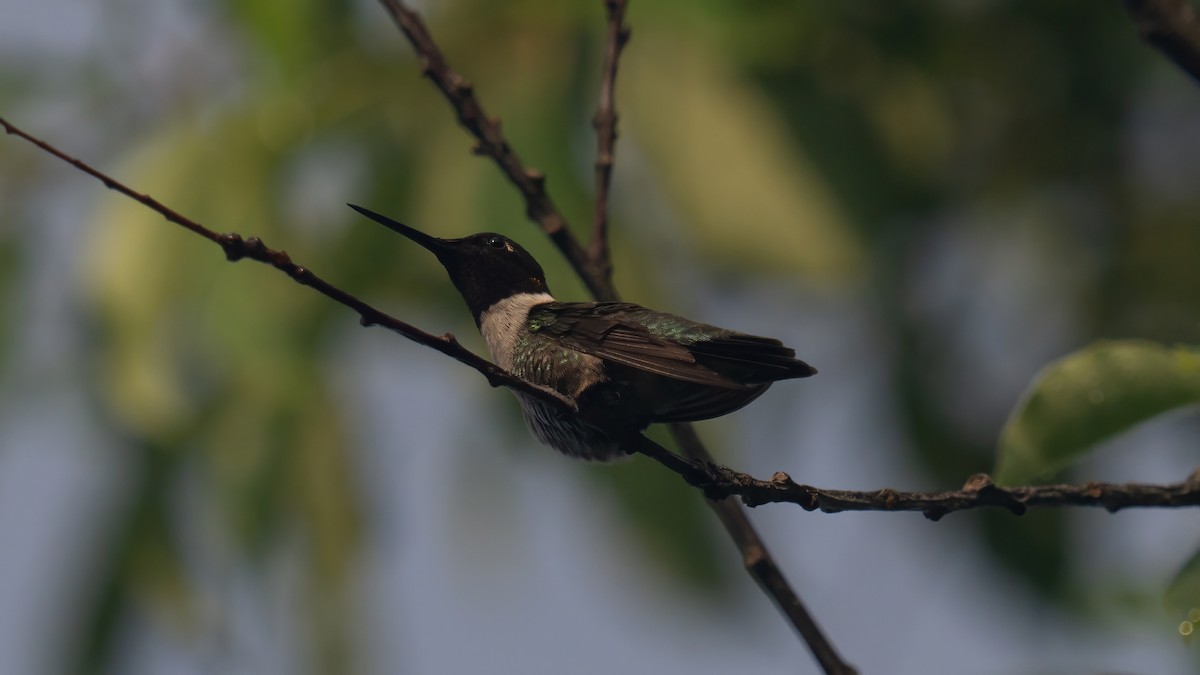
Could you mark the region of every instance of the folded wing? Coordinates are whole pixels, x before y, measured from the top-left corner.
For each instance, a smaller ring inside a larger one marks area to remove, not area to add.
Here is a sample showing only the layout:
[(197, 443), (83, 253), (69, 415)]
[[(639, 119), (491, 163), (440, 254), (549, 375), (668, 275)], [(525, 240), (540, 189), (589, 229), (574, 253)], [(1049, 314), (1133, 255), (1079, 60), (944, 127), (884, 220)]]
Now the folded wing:
[(618, 364), (673, 380), (679, 384), (664, 387), (669, 393), (655, 412), (656, 421), (664, 422), (706, 419), (728, 413), (747, 404), (762, 393), (772, 381), (812, 375), (816, 371), (795, 357), (794, 351), (777, 340), (745, 334), (646, 309), (637, 305), (622, 303), (554, 303), (534, 306), (528, 319), (532, 330), (552, 335), (564, 346)]

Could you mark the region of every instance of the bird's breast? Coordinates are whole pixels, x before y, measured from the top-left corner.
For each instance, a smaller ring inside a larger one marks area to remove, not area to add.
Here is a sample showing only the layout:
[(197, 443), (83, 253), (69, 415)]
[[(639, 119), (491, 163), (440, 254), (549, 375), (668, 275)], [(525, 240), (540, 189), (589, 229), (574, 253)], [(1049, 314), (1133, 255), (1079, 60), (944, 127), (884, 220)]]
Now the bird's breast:
[(500, 300), (484, 311), (480, 319), (480, 330), (494, 362), (499, 366), (525, 380), (552, 388), (573, 399), (589, 386), (605, 378), (604, 363), (598, 358), (563, 346), (557, 338), (547, 334), (530, 330), (528, 320), (530, 310), (535, 306), (554, 301), (553, 297), (545, 293), (522, 293)]
[(500, 300), (484, 311), (480, 318), (480, 331), (496, 365), (513, 373), (516, 349), (519, 343), (527, 339), (530, 332), (527, 325), (527, 321), (530, 309), (534, 306), (554, 301), (554, 297), (546, 293), (519, 293)]

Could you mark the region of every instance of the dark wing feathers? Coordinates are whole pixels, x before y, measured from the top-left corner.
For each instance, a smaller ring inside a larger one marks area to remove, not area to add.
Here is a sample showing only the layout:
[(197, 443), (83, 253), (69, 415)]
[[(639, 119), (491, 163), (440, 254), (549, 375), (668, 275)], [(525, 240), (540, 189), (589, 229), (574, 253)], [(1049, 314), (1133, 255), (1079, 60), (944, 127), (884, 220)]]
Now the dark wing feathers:
[(795, 358), (795, 351), (774, 339), (730, 332), (730, 334), (690, 345), (689, 349), (699, 362), (718, 371), (729, 369), (737, 373), (740, 380), (747, 382), (769, 382), (784, 379), (809, 376), (817, 372), (811, 366)]
[[(728, 405), (741, 401), (738, 408), (762, 392), (755, 384), (814, 374), (815, 370), (794, 358), (794, 351), (776, 340), (744, 334), (659, 313), (628, 303), (553, 303), (534, 306), (529, 317), (531, 329), (553, 335), (568, 347), (609, 361), (672, 379), (736, 392), (722, 395)], [(687, 407), (711, 407), (708, 402), (679, 402)], [(674, 331), (675, 340), (661, 334), (668, 330)]]
[(564, 346), (608, 361), (672, 379), (720, 388), (744, 389), (744, 386), (700, 364), (687, 348), (680, 344), (657, 338), (642, 325), (622, 321), (611, 313), (597, 313), (590, 311), (592, 303), (548, 303), (533, 308), (530, 313), (530, 325), (534, 330), (554, 335)]

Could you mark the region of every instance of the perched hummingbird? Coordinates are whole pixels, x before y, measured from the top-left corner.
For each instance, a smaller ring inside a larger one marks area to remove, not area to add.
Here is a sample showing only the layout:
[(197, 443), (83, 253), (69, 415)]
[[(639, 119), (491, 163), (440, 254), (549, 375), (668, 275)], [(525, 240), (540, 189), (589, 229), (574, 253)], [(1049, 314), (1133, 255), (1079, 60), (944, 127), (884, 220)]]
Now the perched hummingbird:
[(606, 461), (626, 455), (621, 441), (655, 423), (685, 422), (714, 418), (739, 409), (761, 395), (773, 381), (811, 376), (817, 372), (778, 340), (745, 334), (623, 302), (558, 302), (549, 292), (541, 266), (528, 252), (507, 237), (489, 232), (456, 239), (438, 239), (361, 207), (350, 205), (356, 211), (425, 247), (439, 259), (468, 306), (496, 364), (524, 380), (554, 389), (575, 402), (580, 414), (565, 414), (547, 404), (518, 392), (525, 422), (540, 441), (570, 456)]

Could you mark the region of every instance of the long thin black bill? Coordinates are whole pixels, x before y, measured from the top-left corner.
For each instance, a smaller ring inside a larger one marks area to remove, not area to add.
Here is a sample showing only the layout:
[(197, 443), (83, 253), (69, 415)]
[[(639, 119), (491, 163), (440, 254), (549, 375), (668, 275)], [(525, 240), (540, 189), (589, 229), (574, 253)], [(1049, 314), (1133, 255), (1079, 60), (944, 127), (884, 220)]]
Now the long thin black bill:
[(405, 237), (410, 239), (430, 250), (436, 252), (446, 245), (441, 239), (426, 234), (385, 216), (354, 204), (346, 204), (351, 208), (370, 219)]

